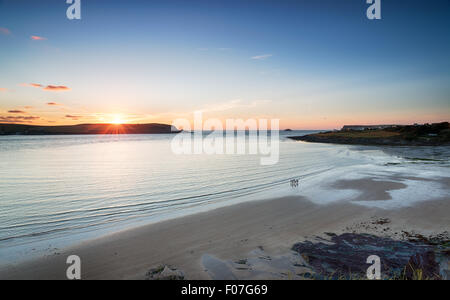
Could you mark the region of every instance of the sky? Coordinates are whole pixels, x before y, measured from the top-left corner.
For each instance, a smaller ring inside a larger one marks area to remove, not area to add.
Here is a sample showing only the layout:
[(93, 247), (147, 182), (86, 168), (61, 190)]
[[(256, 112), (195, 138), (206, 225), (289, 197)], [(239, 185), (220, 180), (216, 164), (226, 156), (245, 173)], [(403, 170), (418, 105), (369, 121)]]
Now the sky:
[(141, 0), (81, 0), (81, 20), (70, 20), (65, 16), (68, 5), (65, 0), (0, 0), (0, 123), (15, 123), (45, 125), (122, 122), (133, 123), (169, 123), (178, 118), (192, 119), (194, 111), (203, 111), (203, 118), (234, 119), (264, 118), (280, 120), (281, 128), (304, 129), (335, 129), (347, 124), (403, 124), (450, 121), (450, 1), (381, 0), (381, 20), (369, 20), (366, 16), (367, 0)]

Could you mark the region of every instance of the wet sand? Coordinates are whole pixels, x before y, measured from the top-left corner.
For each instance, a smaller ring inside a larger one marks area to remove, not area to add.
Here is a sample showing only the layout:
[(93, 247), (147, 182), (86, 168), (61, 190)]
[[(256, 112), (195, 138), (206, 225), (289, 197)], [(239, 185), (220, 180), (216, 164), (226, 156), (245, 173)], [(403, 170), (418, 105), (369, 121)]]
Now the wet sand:
[[(82, 279), (145, 279), (148, 271), (161, 265), (168, 265), (182, 271), (186, 279), (217, 279), (223, 274), (213, 268), (224, 261), (237, 261), (248, 258), (255, 259), (267, 256), (278, 261), (278, 270), (282, 275), (283, 263), (287, 260), (293, 261), (291, 248), (295, 243), (331, 232), (337, 234), (347, 232), (370, 233), (398, 238), (401, 231), (415, 232), (428, 235), (450, 231), (450, 199), (446, 198), (424, 201), (412, 207), (390, 210), (371, 208), (350, 203), (346, 201), (324, 205), (315, 204), (303, 197), (288, 197), (276, 199), (248, 202), (129, 230), (86, 242), (57, 254), (38, 259), (0, 270), (0, 279), (66, 279), (66, 260), (69, 255), (78, 255), (81, 259)], [(368, 178), (362, 180), (335, 182), (336, 188), (361, 190), (364, 197), (384, 199), (390, 190), (403, 187), (387, 180), (374, 184), (373, 179)], [(375, 225), (371, 226), (363, 225), (378, 218), (387, 218), (391, 221), (387, 230)], [(283, 275), (277, 276), (276, 271), (269, 271), (257, 279), (284, 279)], [(274, 267), (270, 265), (264, 265), (258, 260), (265, 269)]]

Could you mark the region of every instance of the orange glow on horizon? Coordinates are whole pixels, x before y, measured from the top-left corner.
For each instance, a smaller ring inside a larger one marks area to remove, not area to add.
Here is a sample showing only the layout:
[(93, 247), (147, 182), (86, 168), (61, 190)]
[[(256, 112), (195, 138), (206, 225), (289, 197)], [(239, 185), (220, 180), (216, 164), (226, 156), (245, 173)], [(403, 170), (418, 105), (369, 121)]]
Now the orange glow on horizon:
[[(0, 108), (0, 123), (19, 124), (23, 124), (41, 126), (57, 126), (87, 124), (111, 124), (110, 128), (113, 132), (126, 129), (126, 125), (137, 124), (157, 123), (171, 125), (175, 119), (184, 118), (188, 121), (189, 125), (194, 129), (193, 114), (189, 112), (174, 115), (168, 114), (159, 116), (157, 115), (136, 114), (124, 112), (99, 113), (95, 112), (90, 113), (86, 112), (74, 111), (70, 115), (66, 112), (52, 111), (53, 107), (47, 109), (48, 103), (45, 108), (50, 111), (41, 111), (33, 107), (29, 107), (21, 106)], [(323, 116), (311, 115), (296, 116), (296, 114), (292, 113), (288, 115), (260, 115), (252, 114), (247, 116), (246, 114), (218, 114), (212, 113), (203, 115), (203, 126), (206, 120), (214, 118), (217, 119), (225, 126), (227, 119), (241, 119), (245, 121), (249, 119), (255, 119), (259, 123), (259, 119), (265, 119), (269, 121), (269, 128), (271, 118), (279, 119), (279, 124), (280, 130), (290, 129), (295, 130), (325, 130), (340, 129), (345, 125), (366, 125), (389, 124), (410, 125), (416, 123), (420, 124), (429, 123), (436, 123), (449, 121), (446, 115), (437, 113), (412, 116), (406, 113), (402, 115), (393, 112), (391, 113), (382, 115), (376, 114), (350, 114), (328, 115)], [(187, 130), (189, 128), (179, 128)]]
[(121, 115), (114, 115), (112, 121), (110, 122), (111, 124), (120, 125), (126, 123), (127, 123), (123, 118)]

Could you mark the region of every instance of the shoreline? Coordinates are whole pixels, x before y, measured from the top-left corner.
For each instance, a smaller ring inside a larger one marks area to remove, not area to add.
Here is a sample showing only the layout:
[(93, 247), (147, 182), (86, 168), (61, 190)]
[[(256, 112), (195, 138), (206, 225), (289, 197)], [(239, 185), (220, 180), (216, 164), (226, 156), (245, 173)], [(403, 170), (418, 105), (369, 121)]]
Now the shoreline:
[(450, 142), (439, 142), (435, 143), (419, 142), (406, 142), (403, 140), (395, 141), (391, 140), (375, 139), (364, 139), (351, 138), (347, 139), (337, 138), (327, 138), (319, 137), (312, 135), (307, 135), (303, 136), (290, 136), (286, 138), (299, 142), (298, 141), (309, 143), (319, 143), (326, 144), (343, 145), (366, 146), (376, 146), (380, 147), (384, 146), (391, 147), (434, 147), (449, 146)]
[[(233, 261), (248, 260), (266, 270), (264, 279), (284, 279), (285, 271), (276, 269), (273, 265), (262, 265), (257, 257), (269, 257), (275, 261), (291, 261), (299, 258), (291, 251), (294, 244), (319, 236), (326, 237), (326, 233), (340, 234), (349, 232), (374, 234), (378, 236), (387, 236), (398, 241), (402, 232), (415, 233), (428, 236), (437, 235), (450, 230), (448, 219), (450, 208), (450, 202), (448, 198), (439, 199), (418, 203), (413, 206), (389, 210), (358, 205), (346, 201), (327, 204), (315, 204), (306, 198), (298, 196), (246, 202), (148, 225), (112, 234), (71, 247), (53, 255), (7, 267), (0, 271), (0, 279), (66, 279), (66, 260), (69, 255), (78, 255), (82, 262), (82, 279), (148, 279), (149, 271), (162, 266), (168, 266), (180, 271), (185, 279), (206, 279), (237, 278), (241, 279), (255, 278), (253, 272), (223, 266), (231, 266)], [(378, 220), (391, 220), (385, 227), (378, 225), (366, 226)], [(373, 193), (383, 193), (386, 191), (378, 190)], [(370, 185), (365, 185), (364, 189), (370, 189)], [(224, 268), (215, 270), (218, 265)]]

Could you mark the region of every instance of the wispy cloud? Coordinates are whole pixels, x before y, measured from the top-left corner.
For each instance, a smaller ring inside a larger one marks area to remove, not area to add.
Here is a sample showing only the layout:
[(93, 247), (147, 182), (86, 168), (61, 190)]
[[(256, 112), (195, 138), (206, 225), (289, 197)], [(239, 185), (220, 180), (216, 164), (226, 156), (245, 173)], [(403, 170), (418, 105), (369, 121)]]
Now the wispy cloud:
[(17, 110), (9, 110), (8, 113), (10, 113), (17, 114), (15, 113), (24, 114), (27, 113), (25, 111)]
[(30, 37), (32, 40), (39, 41), (47, 40), (47, 38), (38, 36), (32, 36)]
[(22, 86), (26, 86), (31, 87), (40, 88), (45, 91), (51, 91), (55, 92), (60, 91), (67, 91), (71, 90), (70, 88), (66, 86), (62, 86), (50, 85), (45, 86), (41, 84), (35, 83), (31, 83), (29, 84), (21, 84)]
[(199, 111), (206, 112), (217, 112), (229, 110), (239, 107), (242, 105), (240, 99), (235, 99), (227, 102), (214, 105), (210, 105), (204, 108), (199, 110)]
[(259, 55), (251, 57), (251, 59), (256, 60), (265, 60), (273, 56), (272, 54), (262, 54), (264, 55)]
[(66, 86), (59, 86), (49, 85), (45, 87), (44, 86), (43, 90), (48, 91), (66, 91), (70, 90), (70, 88)]
[(77, 120), (83, 117), (81, 116), (71, 115), (67, 115), (64, 117), (69, 118), (73, 120)]
[(11, 123), (31, 123), (35, 120), (41, 119), (39, 118), (41, 117), (33, 116), (0, 116), (0, 122)]
[(47, 102), (49, 103), (45, 103), (50, 106), (54, 106), (61, 105), (55, 102)]
[(270, 100), (257, 100), (250, 102), (244, 102), (240, 99), (236, 99), (223, 103), (215, 105), (211, 105), (198, 110), (196, 111), (209, 112), (221, 112), (235, 109), (244, 108), (253, 108), (258, 106), (258, 105), (266, 103), (271, 102)]
[(0, 88), (0, 92), (5, 92), (8, 90), (5, 88)]
[(0, 34), (7, 35), (11, 34), (10, 30), (6, 28), (2, 27), (0, 27)]
[(40, 84), (34, 83), (21, 83), (20, 86), (25, 87), (32, 87), (39, 88), (44, 87)]

